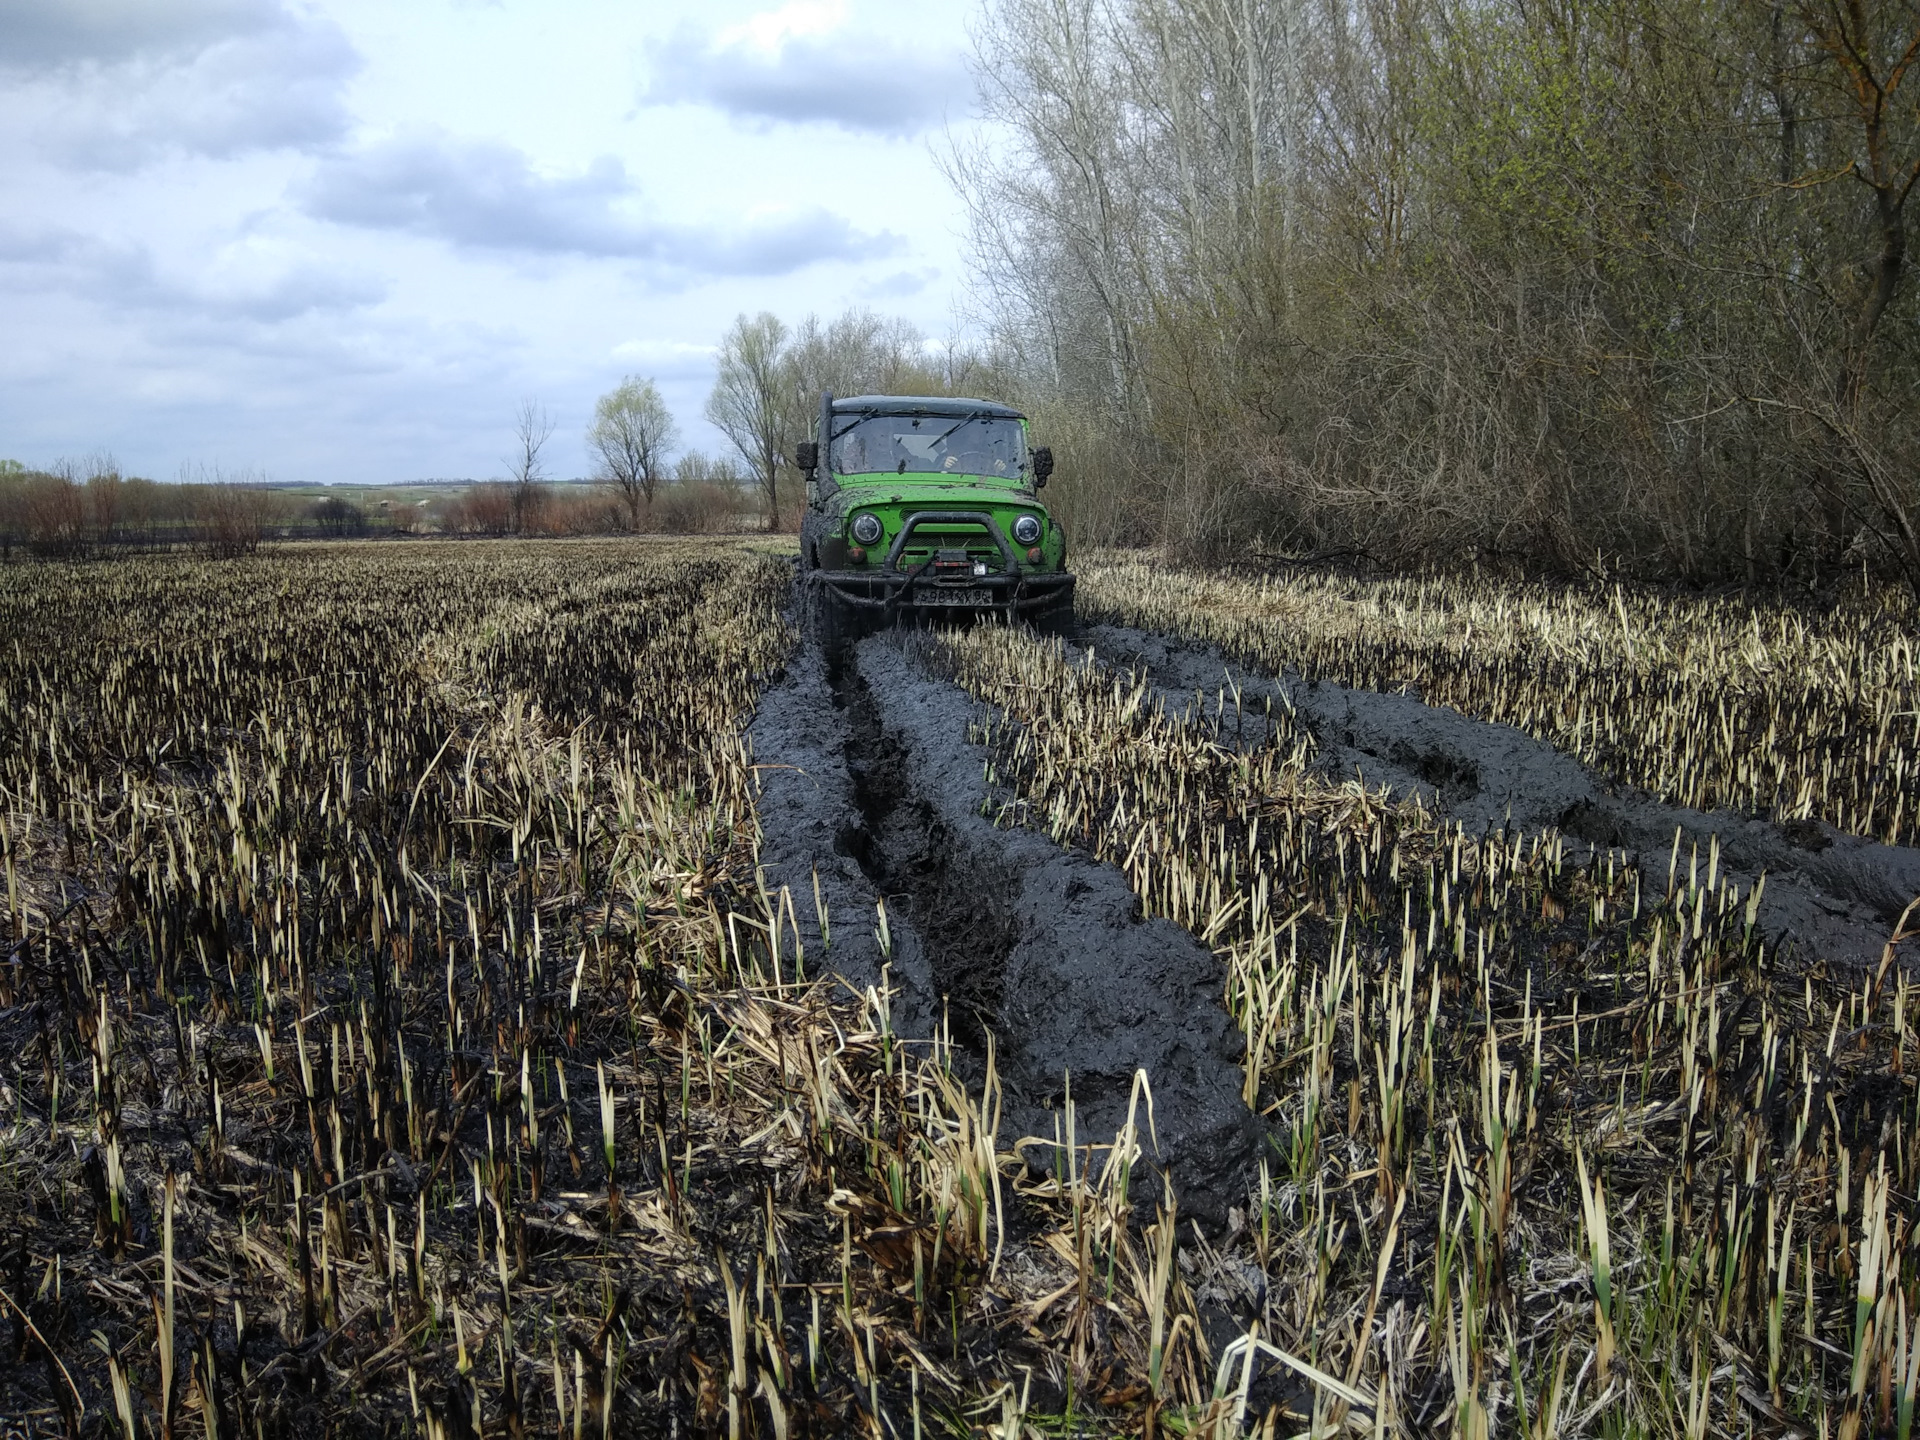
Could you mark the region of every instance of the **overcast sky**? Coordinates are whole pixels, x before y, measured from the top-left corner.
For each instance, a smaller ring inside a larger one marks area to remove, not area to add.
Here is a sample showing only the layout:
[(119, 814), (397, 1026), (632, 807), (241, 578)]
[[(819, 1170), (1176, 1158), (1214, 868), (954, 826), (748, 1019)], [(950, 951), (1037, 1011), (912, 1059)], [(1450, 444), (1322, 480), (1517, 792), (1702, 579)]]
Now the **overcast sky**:
[(701, 416), (717, 338), (737, 313), (770, 309), (789, 319), (861, 305), (908, 317), (936, 338), (953, 334), (963, 317), (962, 216), (933, 158), (943, 136), (972, 124), (966, 33), (973, 0), (800, 0), (768, 6), (722, 0), (405, 0), (0, 0), (0, 456), (38, 465), (110, 450), (125, 472), (172, 479), (187, 465), (256, 470), (281, 480), (374, 482), (501, 474), (517, 401), (537, 397), (555, 418), (551, 473), (585, 473), (583, 434), (593, 399), (628, 373), (656, 376), (691, 445), (719, 448)]

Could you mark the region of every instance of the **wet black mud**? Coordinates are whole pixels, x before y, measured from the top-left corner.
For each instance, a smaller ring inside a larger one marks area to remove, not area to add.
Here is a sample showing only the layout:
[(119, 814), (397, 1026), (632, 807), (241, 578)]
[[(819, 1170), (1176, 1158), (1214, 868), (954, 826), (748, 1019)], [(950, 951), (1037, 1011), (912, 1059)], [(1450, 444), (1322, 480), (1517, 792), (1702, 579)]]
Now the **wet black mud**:
[[(986, 711), (951, 683), (931, 677), (896, 636), (881, 635), (826, 651), (812, 638), (796, 652), (784, 681), (766, 692), (750, 733), (759, 770), (763, 870), (770, 888), (788, 887), (810, 972), (830, 968), (857, 990), (890, 988), (894, 1030), (908, 1041), (929, 1039), (942, 1019), (978, 1071), (991, 1032), (1008, 1097), (1000, 1142), (1055, 1138), (1071, 1087), (1079, 1143), (1105, 1143), (1124, 1122), (1136, 1069), (1146, 1070), (1153, 1088), (1159, 1162), (1171, 1172), (1185, 1212), (1217, 1223), (1242, 1197), (1260, 1128), (1240, 1099), (1242, 1039), (1224, 1011), (1218, 960), (1187, 932), (1165, 920), (1144, 921), (1123, 873), (1028, 830), (992, 826), (983, 750), (966, 737)], [(1782, 826), (1748, 816), (1673, 807), (1595, 776), (1572, 758), (1509, 726), (1490, 724), (1410, 698), (1250, 673), (1211, 648), (1117, 627), (1090, 626), (1080, 640), (1110, 663), (1143, 666), (1172, 714), (1214, 726), (1224, 742), (1255, 745), (1267, 736), (1266, 708), (1288, 709), (1314, 733), (1323, 771), (1409, 795), (1474, 829), (1559, 830), (1581, 846), (1625, 849), (1656, 893), (1664, 892), (1677, 829), (1680, 872), (1717, 837), (1724, 871), (1744, 888), (1767, 874), (1759, 920), (1774, 947), (1851, 966), (1875, 963), (1901, 910), (1920, 890), (1920, 850), (1878, 845), (1814, 824)], [(1048, 1143), (1025, 1148), (1039, 1168), (1055, 1160)]]
[(954, 1035), (980, 1052), (999, 1025), (1007, 959), (1020, 938), (1013, 904), (1021, 889), (1021, 878), (1004, 856), (959, 842), (930, 800), (909, 788), (912, 755), (907, 743), (884, 725), (872, 690), (862, 676), (851, 647), (829, 656), (828, 671), (835, 702), (847, 719), (847, 759), (855, 803), (863, 823), (845, 837), (847, 847), (872, 885), (911, 921), (925, 958), (933, 992), (942, 999)]
[[(1243, 1196), (1260, 1129), (1240, 1098), (1242, 1040), (1222, 1007), (1223, 976), (1216, 958), (1186, 931), (1166, 920), (1143, 920), (1123, 873), (1029, 831), (998, 829), (987, 818), (986, 754), (966, 737), (983, 710), (953, 684), (930, 677), (893, 636), (881, 635), (826, 655), (811, 642), (798, 653), (786, 679), (767, 693), (750, 731), (761, 775), (762, 868), (770, 887), (787, 886), (795, 899), (810, 962), (817, 952), (856, 989), (876, 984), (887, 961), (876, 938), (876, 904), (886, 901), (896, 1030), (908, 1040), (926, 1036), (943, 1013), (955, 1039), (980, 1064), (990, 1031), (1006, 1093), (1001, 1145), (1032, 1137), (1024, 1152), (1037, 1169), (1050, 1169), (1071, 1094), (1078, 1144), (1107, 1144), (1127, 1119), (1136, 1070), (1149, 1075), (1156, 1140), (1144, 1140), (1148, 1156), (1171, 1175), (1184, 1213), (1217, 1225)], [(832, 944), (822, 952), (810, 902), (817, 868)], [(1135, 1199), (1151, 1205), (1159, 1185), (1135, 1184)]]
[(1747, 815), (1666, 805), (1638, 790), (1606, 781), (1571, 757), (1511, 726), (1485, 722), (1405, 696), (1260, 674), (1228, 661), (1216, 648), (1117, 626), (1087, 626), (1081, 642), (1109, 663), (1143, 666), (1175, 715), (1215, 716), (1219, 690), (1240, 691), (1240, 710), (1289, 707), (1315, 736), (1324, 773), (1412, 796), (1474, 830), (1508, 827), (1530, 832), (1555, 829), (1588, 847), (1624, 849), (1638, 860), (1645, 883), (1664, 894), (1678, 831), (1681, 880), (1695, 846), (1703, 858), (1717, 836), (1724, 870), (1744, 889), (1767, 875), (1758, 920), (1773, 946), (1793, 945), (1804, 956), (1859, 966), (1876, 962), (1904, 907), (1920, 893), (1920, 850), (1882, 845), (1810, 821), (1784, 825)]
[[(1080, 1142), (1109, 1140), (1125, 1121), (1136, 1070), (1148, 1072), (1160, 1161), (1172, 1171), (1184, 1210), (1215, 1221), (1240, 1197), (1259, 1134), (1240, 1096), (1242, 1039), (1221, 1005), (1224, 979), (1216, 957), (1187, 931), (1164, 919), (1144, 920), (1124, 873), (1029, 830), (996, 828), (982, 813), (989, 808), (985, 750), (966, 741), (968, 724), (986, 713), (954, 685), (928, 677), (889, 636), (863, 641), (857, 658), (882, 729), (899, 748), (899, 772), (923, 814), (936, 861), (925, 873), (947, 877), (916, 905), (915, 922), (932, 955), (944, 952), (949, 940), (927, 940), (935, 928), (970, 926), (975, 916), (986, 917), (998, 956), (978, 955), (964, 938), (934, 972), (966, 955), (982, 965), (995, 1004), (977, 1015), (997, 1036), (1013, 1122), (1021, 1134), (1051, 1141), (1071, 1090)], [(1045, 1149), (1034, 1149), (1032, 1159), (1049, 1163)]]
[[(849, 763), (845, 696), (836, 693), (819, 645), (810, 641), (797, 649), (781, 682), (765, 691), (749, 732), (757, 772), (762, 874), (770, 891), (788, 890), (808, 973), (835, 972), (859, 993), (889, 981), (892, 1025), (903, 1036), (931, 1036), (939, 1012), (925, 956), (910, 914), (894, 909), (887, 917), (890, 947), (882, 952), (877, 906), (885, 892), (865, 871), (875, 848)], [(869, 768), (865, 784), (876, 783)]]

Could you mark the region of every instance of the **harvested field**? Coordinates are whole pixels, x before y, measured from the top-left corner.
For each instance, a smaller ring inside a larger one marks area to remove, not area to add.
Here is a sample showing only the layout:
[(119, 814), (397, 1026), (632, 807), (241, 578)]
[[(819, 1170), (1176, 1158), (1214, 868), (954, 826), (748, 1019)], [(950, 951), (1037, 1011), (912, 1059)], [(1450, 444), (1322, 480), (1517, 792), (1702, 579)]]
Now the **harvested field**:
[(1912, 729), (1904, 611), (1809, 618), (1632, 595), (1198, 576), (1097, 556), (1081, 582), (1096, 620), (1071, 645), (1000, 628), (888, 635), (825, 650), (803, 625), (787, 559), (740, 542), (318, 547), (244, 561), (0, 568), (0, 801), (8, 891), (0, 996), (0, 1289), (9, 1326), (0, 1413), (52, 1434), (764, 1434), (1292, 1433), (1908, 1435), (1920, 1365), (1912, 1250), (1920, 1108), (1907, 1067)]
[(1911, 598), (1890, 586), (1821, 609), (1607, 588), (1481, 583), (1456, 578), (1365, 580), (1323, 575), (1247, 578), (1183, 570), (1114, 555), (1081, 564), (1081, 614), (1203, 640), (1262, 670), (1369, 690), (1402, 692), (1534, 735), (1611, 779), (1634, 786), (1669, 804), (1757, 813), (1788, 822), (1820, 822), (1842, 832), (1904, 845), (1920, 830), (1920, 692), (1914, 676), (1916, 616)]

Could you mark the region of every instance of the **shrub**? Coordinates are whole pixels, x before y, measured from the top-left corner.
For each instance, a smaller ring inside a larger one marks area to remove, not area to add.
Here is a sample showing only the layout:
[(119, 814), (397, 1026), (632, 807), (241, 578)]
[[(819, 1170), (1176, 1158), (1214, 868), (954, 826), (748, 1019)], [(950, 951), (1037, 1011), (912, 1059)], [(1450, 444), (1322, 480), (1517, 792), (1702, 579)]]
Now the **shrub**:
[(192, 513), (199, 526), (201, 543), (212, 558), (230, 559), (252, 554), (258, 550), (274, 509), (271, 493), (259, 487), (241, 482), (217, 481), (190, 487)]
[(312, 507), (311, 514), (313, 520), (323, 533), (338, 537), (361, 534), (366, 528), (365, 514), (358, 506), (342, 498), (330, 496), (320, 500)]
[(470, 487), (447, 505), (445, 527), (449, 532), (470, 534), (505, 535), (512, 527), (514, 516), (513, 496), (510, 487), (500, 482), (483, 482)]
[(653, 518), (658, 529), (671, 534), (708, 534), (732, 530), (740, 507), (740, 494), (732, 487), (712, 482), (692, 481), (663, 488), (652, 508)]

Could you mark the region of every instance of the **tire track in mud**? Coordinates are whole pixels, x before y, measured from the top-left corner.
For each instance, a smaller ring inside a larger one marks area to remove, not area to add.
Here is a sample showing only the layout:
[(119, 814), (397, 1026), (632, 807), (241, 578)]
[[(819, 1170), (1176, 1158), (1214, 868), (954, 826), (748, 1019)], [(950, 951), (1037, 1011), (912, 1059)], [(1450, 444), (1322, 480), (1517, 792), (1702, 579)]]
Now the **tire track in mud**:
[(1020, 878), (1001, 855), (981, 853), (976, 846), (957, 845), (931, 802), (911, 786), (914, 754), (896, 726), (890, 731), (852, 650), (841, 650), (828, 658), (828, 677), (836, 705), (847, 719), (847, 759), (855, 804), (863, 823), (847, 837), (848, 849), (876, 891), (904, 905), (926, 962), (927, 978), (957, 1038), (983, 1054), (988, 1032), (997, 1028), (1004, 994), (1007, 962), (1020, 934), (1011, 903), (1020, 892)]
[[(750, 733), (759, 770), (763, 873), (770, 888), (788, 887), (812, 974), (827, 965), (858, 990), (891, 982), (893, 1029), (908, 1041), (929, 1039), (944, 1013), (961, 1048), (979, 1065), (992, 1030), (1008, 1100), (1001, 1141), (1055, 1135), (1070, 1074), (1080, 1142), (1104, 1142), (1124, 1122), (1135, 1068), (1145, 1068), (1153, 1086), (1160, 1161), (1171, 1170), (1185, 1212), (1217, 1224), (1243, 1195), (1260, 1128), (1240, 1099), (1242, 1038), (1222, 1007), (1223, 976), (1212, 952), (1170, 920), (1144, 920), (1124, 873), (1026, 828), (998, 829), (986, 817), (985, 751), (967, 739), (969, 724), (989, 713), (953, 683), (933, 678), (885, 634), (827, 652), (811, 637), (794, 653), (784, 680), (764, 694)], [(1263, 706), (1287, 707), (1316, 735), (1322, 773), (1413, 796), (1471, 829), (1560, 830), (1578, 845), (1633, 853), (1649, 889), (1663, 894), (1677, 826), (1683, 877), (1692, 846), (1719, 837), (1723, 869), (1744, 889), (1767, 873), (1759, 920), (1775, 946), (1790, 940), (1825, 958), (1857, 965), (1876, 963), (1900, 909), (1920, 890), (1920, 853), (1812, 827), (1785, 828), (1747, 816), (1674, 807), (1600, 780), (1574, 759), (1519, 731), (1401, 696), (1261, 675), (1229, 662), (1213, 647), (1100, 624), (1084, 629), (1080, 642), (1108, 664), (1143, 667), (1173, 718), (1215, 726), (1224, 743), (1255, 744), (1267, 735)], [(1240, 691), (1239, 720), (1214, 720), (1212, 698), (1223, 684)], [(881, 952), (875, 905), (886, 900), (891, 954)], [(815, 875), (831, 926), (828, 947), (813, 901)], [(1046, 1147), (1027, 1147), (1038, 1169), (1053, 1161)]]
[(847, 753), (848, 720), (843, 697), (835, 693), (819, 643), (809, 637), (796, 649), (780, 682), (764, 690), (748, 732), (757, 773), (761, 871), (769, 891), (788, 890), (809, 974), (834, 971), (859, 992), (892, 980), (891, 1022), (898, 1033), (915, 1039), (930, 1036), (939, 1013), (923, 949), (911, 917), (896, 910), (889, 914), (890, 955), (881, 951), (876, 904), (885, 892), (870, 879), (860, 861), (871, 845)]
[[(1184, 1213), (1218, 1225), (1242, 1198), (1261, 1128), (1240, 1098), (1242, 1038), (1221, 1003), (1225, 980), (1216, 956), (1185, 930), (1165, 919), (1144, 920), (1124, 873), (1029, 830), (996, 828), (987, 818), (986, 751), (967, 740), (969, 724), (987, 712), (955, 685), (929, 676), (884, 634), (826, 655), (814, 641), (803, 643), (781, 684), (767, 691), (750, 730), (761, 786), (762, 868), (769, 888), (790, 888), (811, 968), (825, 961), (857, 989), (878, 983), (884, 959), (873, 933), (876, 902), (885, 897), (892, 935), (893, 1026), (905, 1040), (929, 1038), (938, 1015), (947, 1014), (955, 1040), (980, 1063), (991, 1030), (1007, 1099), (1001, 1144), (1032, 1136), (1050, 1142), (1061, 1129), (1070, 1085), (1078, 1143), (1106, 1143), (1126, 1120), (1136, 1069), (1146, 1070), (1154, 1095), (1151, 1158), (1170, 1172)], [(824, 950), (810, 901), (817, 868), (833, 945)], [(1050, 1169), (1054, 1154), (1045, 1145), (1025, 1147), (1030, 1166)], [(1140, 1183), (1134, 1196), (1150, 1207), (1159, 1187)]]
[(1405, 696), (1260, 674), (1230, 661), (1215, 647), (1119, 626), (1089, 625), (1079, 639), (1105, 663), (1143, 667), (1174, 718), (1203, 719), (1195, 692), (1212, 697), (1224, 684), (1240, 691), (1242, 709), (1288, 706), (1317, 738), (1322, 773), (1411, 796), (1472, 830), (1512, 827), (1531, 833), (1555, 828), (1586, 849), (1621, 848), (1637, 858), (1644, 886), (1664, 894), (1677, 829), (1681, 835), (1678, 864), (1682, 882), (1695, 845), (1704, 864), (1712, 837), (1718, 837), (1723, 869), (1744, 891), (1767, 875), (1758, 918), (1772, 946), (1794, 941), (1818, 956), (1858, 966), (1877, 963), (1896, 920), (1920, 891), (1920, 850), (1880, 844), (1815, 823), (1788, 828), (1749, 815), (1666, 805), (1641, 792), (1603, 780), (1573, 758), (1513, 727), (1480, 720)]

